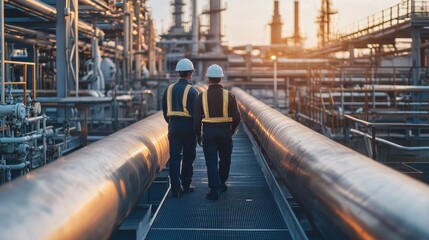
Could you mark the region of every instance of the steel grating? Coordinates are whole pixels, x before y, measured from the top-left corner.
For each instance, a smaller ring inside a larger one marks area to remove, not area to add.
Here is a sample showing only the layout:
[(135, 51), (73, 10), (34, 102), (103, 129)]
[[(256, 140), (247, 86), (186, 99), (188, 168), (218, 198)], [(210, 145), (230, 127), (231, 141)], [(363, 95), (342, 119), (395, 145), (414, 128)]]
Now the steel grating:
[(291, 239), (289, 232), (287, 230), (269, 231), (239, 231), (217, 230), (151, 230), (148, 237), (153, 240), (181, 240), (188, 239), (209, 240), (230, 239), (263, 240), (278, 240)]
[(221, 194), (219, 201), (210, 201), (205, 198), (208, 188), (205, 162), (201, 148), (197, 146), (197, 157), (194, 166), (194, 174), (193, 183), (197, 189), (194, 193), (186, 194), (179, 198), (173, 198), (170, 194), (166, 199), (154, 221), (146, 238), (150, 240), (161, 239), (292, 239), (273, 198), (260, 167), (253, 153), (251, 142), (241, 128), (239, 132), (235, 137), (230, 177), (227, 183), (229, 187), (227, 192)]

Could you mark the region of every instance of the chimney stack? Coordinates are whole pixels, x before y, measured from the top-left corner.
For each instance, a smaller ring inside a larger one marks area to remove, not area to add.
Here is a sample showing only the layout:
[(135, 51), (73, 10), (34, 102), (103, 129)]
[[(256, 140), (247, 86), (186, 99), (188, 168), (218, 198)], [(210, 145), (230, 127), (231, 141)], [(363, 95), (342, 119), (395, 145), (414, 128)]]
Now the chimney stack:
[(296, 46), (300, 46), (301, 44), (301, 38), (299, 26), (300, 26), (299, 17), (300, 19), (299, 6), (299, 0), (295, 0), (294, 5), (294, 35), (293, 37), (294, 41), (294, 45)]
[(271, 44), (281, 44), (282, 42), (282, 27), (283, 23), (282, 22), (280, 13), (279, 8), (279, 2), (280, 1), (276, 0), (274, 2), (274, 12), (270, 26), (271, 26)]

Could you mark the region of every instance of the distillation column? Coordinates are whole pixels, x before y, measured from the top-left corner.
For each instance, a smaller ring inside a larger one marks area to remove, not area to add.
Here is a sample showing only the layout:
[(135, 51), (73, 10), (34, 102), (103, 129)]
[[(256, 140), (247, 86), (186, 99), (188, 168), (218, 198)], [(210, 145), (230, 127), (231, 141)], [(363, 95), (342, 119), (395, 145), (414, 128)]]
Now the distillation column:
[(183, 23), (182, 17), (184, 12), (183, 10), (183, 6), (186, 4), (182, 1), (184, 0), (174, 0), (174, 2), (172, 2), (174, 9), (173, 16), (174, 14), (174, 25), (171, 29), (172, 32), (175, 33), (182, 33), (184, 32)]

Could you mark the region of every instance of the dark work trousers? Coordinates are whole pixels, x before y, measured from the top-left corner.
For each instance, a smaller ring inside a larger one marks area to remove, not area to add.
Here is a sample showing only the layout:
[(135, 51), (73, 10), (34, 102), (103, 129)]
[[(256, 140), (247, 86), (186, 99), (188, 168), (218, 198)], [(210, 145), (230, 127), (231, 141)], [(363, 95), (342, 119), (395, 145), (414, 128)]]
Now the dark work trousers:
[(229, 124), (227, 125), (216, 125), (204, 124), (203, 127), (202, 144), (203, 142), (203, 150), (206, 162), (208, 179), (209, 187), (215, 191), (219, 191), (220, 186), (226, 182), (229, 176), (230, 167), (231, 163), (231, 157), (233, 145), (232, 142), (232, 131)]
[[(181, 184), (180, 179), (182, 182), (182, 186), (187, 187), (191, 184), (192, 180), (193, 172), (193, 163), (195, 159), (196, 155), (196, 141), (194, 133), (193, 124), (193, 120), (190, 118), (183, 118), (174, 118), (170, 119), (168, 136), (170, 147), (170, 157), (169, 161), (170, 175), (170, 182), (173, 188), (178, 188)], [(182, 156), (181, 155), (183, 149), (183, 163), (182, 160)], [(182, 163), (182, 169), (180, 172), (181, 161)]]

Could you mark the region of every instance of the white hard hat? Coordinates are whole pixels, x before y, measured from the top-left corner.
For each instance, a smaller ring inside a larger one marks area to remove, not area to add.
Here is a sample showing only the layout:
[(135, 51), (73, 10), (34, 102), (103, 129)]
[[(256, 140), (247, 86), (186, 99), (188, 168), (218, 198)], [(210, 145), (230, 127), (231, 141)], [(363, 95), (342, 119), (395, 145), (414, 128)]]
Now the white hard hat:
[(210, 66), (209, 65), (206, 76), (210, 78), (220, 78), (224, 77), (223, 70), (219, 65), (215, 64), (214, 64)]
[(189, 60), (190, 59), (185, 58), (183, 59), (182, 59), (177, 63), (175, 71), (182, 72), (191, 71), (195, 71), (193, 63)]

